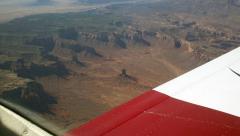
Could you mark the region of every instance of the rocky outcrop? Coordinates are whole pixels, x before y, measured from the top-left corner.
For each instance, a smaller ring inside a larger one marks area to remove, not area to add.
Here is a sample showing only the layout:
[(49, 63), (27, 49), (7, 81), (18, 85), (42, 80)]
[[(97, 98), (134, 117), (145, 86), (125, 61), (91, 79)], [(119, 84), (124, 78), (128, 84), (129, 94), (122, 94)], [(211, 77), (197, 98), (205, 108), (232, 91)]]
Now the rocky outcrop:
[(137, 82), (137, 78), (134, 77), (127, 74), (127, 70), (126, 69), (122, 69), (121, 74), (119, 74), (120, 79), (121, 79), (125, 81), (130, 81)]
[(48, 37), (42, 36), (37, 36), (39, 37), (34, 37), (33, 39), (26, 41), (26, 44), (32, 45), (39, 46), (42, 48), (42, 54), (46, 54), (52, 51), (54, 47), (55, 43), (55, 42), (52, 36)]
[(195, 33), (191, 32), (188, 32), (185, 38), (187, 41), (198, 41), (199, 40), (199, 36)]
[(212, 44), (213, 47), (220, 49), (227, 50), (235, 48), (239, 46), (240, 42), (234, 41), (223, 41), (219, 40), (221, 41), (215, 41), (213, 46)]
[(37, 77), (42, 77), (51, 75), (55, 75), (60, 77), (64, 77), (68, 75), (69, 73), (68, 69), (64, 66), (64, 64), (58, 61), (52, 64), (45, 66), (46, 65), (41, 65), (33, 63), (19, 67), (15, 67), (17, 68), (12, 70), (16, 73), (17, 73), (18, 76), (25, 78), (35, 79)]
[(85, 64), (79, 60), (78, 55), (75, 53), (73, 53), (72, 60), (71, 62), (74, 64), (76, 64), (83, 67), (85, 66)]
[(182, 44), (180, 40), (175, 39), (174, 42), (175, 49), (176, 48), (181, 48), (182, 46)]
[(114, 42), (116, 47), (125, 48), (127, 48), (127, 44), (126, 43), (123, 39), (123, 38), (120, 37), (122, 36), (117, 36), (116, 35), (115, 40)]
[(150, 46), (152, 44), (148, 41), (147, 41), (145, 37), (156, 37), (156, 33), (154, 32), (137, 30), (129, 29), (119, 32), (103, 32), (91, 33), (81, 32), (80, 35), (81, 39), (86, 40), (93, 41), (97, 41), (113, 45), (117, 47), (123, 48), (127, 48), (129, 42), (135, 43), (138, 45)]
[(25, 87), (21, 87), (11, 90), (6, 91), (1, 94), (0, 97), (7, 100), (8, 101), (10, 101), (18, 105), (20, 105), (36, 112), (45, 113), (49, 113), (50, 111), (49, 109), (52, 104), (56, 104), (57, 103), (56, 98), (53, 97), (46, 93), (43, 88), (42, 85), (36, 82), (28, 82)]
[(107, 32), (101, 32), (96, 35), (96, 40), (103, 41), (101, 42), (106, 42), (106, 43), (110, 41), (111, 39), (111, 38)]
[(84, 57), (102, 57), (102, 55), (98, 53), (97, 52), (93, 47), (84, 46), (76, 44), (71, 44), (69, 45), (60, 45), (64, 48), (66, 48), (71, 50), (72, 52), (77, 53)]

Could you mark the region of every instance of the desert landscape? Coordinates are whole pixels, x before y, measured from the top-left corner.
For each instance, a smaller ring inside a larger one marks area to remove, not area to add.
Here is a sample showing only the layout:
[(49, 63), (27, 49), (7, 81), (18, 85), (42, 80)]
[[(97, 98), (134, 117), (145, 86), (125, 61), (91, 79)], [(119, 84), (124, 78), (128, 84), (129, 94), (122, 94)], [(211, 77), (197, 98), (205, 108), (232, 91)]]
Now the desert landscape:
[[(107, 0), (96, 1), (92, 0), (80, 1), (86, 4), (100, 5), (100, 7), (85, 11), (78, 12), (54, 13), (48, 13), (26, 16), (6, 22), (0, 24), (0, 94), (1, 100), (11, 102), (15, 108), (20, 112), (35, 122), (45, 122), (41, 118), (48, 120), (57, 128), (48, 127), (49, 130), (58, 134), (62, 132), (81, 125), (101, 114), (145, 92), (178, 76), (227, 52), (239, 46), (240, 44), (240, 29), (238, 24), (240, 23), (240, 2), (237, 0), (210, 0), (206, 1), (202, 0), (179, 0), (145, 1), (109, 4)], [(39, 118), (30, 117), (33, 114), (39, 116)], [(21, 105), (25, 108), (16, 108)]]

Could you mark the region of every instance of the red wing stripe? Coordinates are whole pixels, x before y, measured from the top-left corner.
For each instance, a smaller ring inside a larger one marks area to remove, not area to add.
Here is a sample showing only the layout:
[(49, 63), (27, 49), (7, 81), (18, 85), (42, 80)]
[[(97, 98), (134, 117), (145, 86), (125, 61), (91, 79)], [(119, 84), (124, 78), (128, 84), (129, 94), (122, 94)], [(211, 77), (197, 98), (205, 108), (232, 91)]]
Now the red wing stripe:
[(149, 109), (167, 99), (168, 99), (168, 95), (158, 95), (159, 93), (155, 91), (149, 91), (134, 99), (129, 102), (118, 107), (109, 112), (108, 112), (92, 121), (84, 125), (79, 128), (72, 130), (66, 135), (69, 136), (98, 136), (106, 134), (108, 132), (124, 123), (140, 114), (146, 110)]
[(102, 136), (100, 135), (109, 136), (240, 136), (240, 118), (229, 114), (207, 108), (175, 99), (158, 92), (150, 91), (137, 98), (109, 112), (86, 124), (79, 128), (72, 130), (69, 134), (73, 136)]

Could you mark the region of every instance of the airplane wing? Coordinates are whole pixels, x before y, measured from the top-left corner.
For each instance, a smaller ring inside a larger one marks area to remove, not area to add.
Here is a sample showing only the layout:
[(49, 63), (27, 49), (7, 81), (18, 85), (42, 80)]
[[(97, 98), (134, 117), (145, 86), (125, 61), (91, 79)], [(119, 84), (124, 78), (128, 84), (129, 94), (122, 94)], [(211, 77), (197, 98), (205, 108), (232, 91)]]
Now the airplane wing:
[(214, 60), (191, 71), (175, 79), (157, 87), (134, 99), (100, 116), (86, 124), (78, 128), (72, 130), (65, 135), (70, 136), (240, 136), (240, 47)]

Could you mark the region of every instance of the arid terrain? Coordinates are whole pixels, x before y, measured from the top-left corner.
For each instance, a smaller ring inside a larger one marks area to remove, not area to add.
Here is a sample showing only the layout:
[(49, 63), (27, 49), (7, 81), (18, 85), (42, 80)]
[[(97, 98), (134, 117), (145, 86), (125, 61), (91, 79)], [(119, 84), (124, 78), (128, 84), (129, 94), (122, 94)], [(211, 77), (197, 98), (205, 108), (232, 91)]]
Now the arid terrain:
[[(126, 3), (110, 5), (103, 7), (83, 12), (54, 13), (48, 14), (33, 15), (15, 19), (5, 23), (0, 24), (0, 91), (1, 99), (6, 100), (26, 108), (56, 124), (64, 131), (78, 126), (109, 110), (114, 107), (123, 103), (145, 92), (221, 55), (239, 46), (240, 44), (240, 29), (238, 24), (240, 23), (240, 3), (236, 0), (210, 0), (206, 1), (202, 0), (163, 0), (152, 2)], [(23, 108), (18, 110), (23, 113)], [(37, 119), (31, 119), (37, 122)]]

